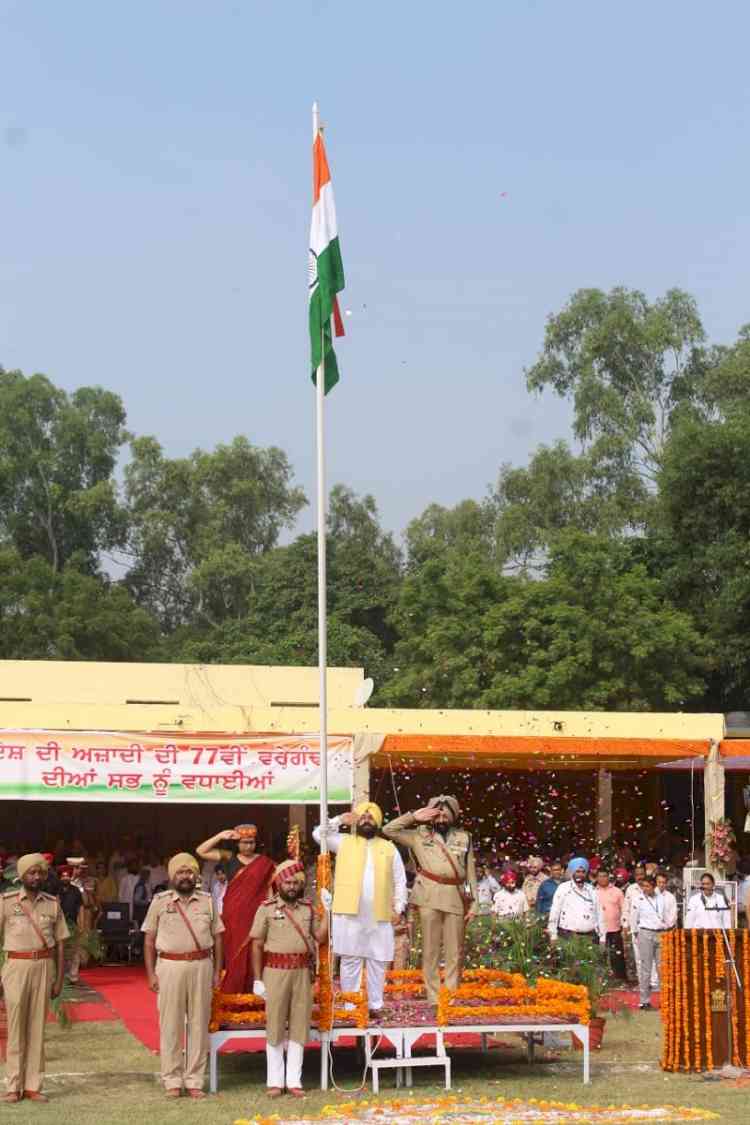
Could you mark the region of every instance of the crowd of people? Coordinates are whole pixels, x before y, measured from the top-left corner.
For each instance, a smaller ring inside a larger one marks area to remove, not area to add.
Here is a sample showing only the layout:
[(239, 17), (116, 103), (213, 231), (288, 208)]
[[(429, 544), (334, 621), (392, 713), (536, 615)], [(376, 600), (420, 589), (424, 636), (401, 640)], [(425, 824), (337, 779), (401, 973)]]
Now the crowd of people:
[[(478, 894), (480, 914), (499, 926), (513, 919), (543, 919), (551, 942), (575, 935), (585, 935), (607, 948), (612, 973), (621, 984), (634, 983), (639, 987), (641, 1009), (651, 1010), (650, 993), (659, 986), (660, 934), (678, 927), (682, 915), (684, 928), (728, 928), (731, 924), (731, 904), (720, 889), (717, 893), (714, 877), (707, 873), (701, 876), (700, 886), (685, 904), (682, 873), (671, 872), (651, 862), (616, 867), (611, 872), (599, 858), (572, 857), (564, 864), (556, 859), (546, 863), (541, 857), (531, 856), (521, 865), (508, 865), (494, 873), (486, 863), (479, 863)], [(747, 907), (750, 896), (750, 876), (741, 876), (737, 897), (739, 925), (747, 925)], [(739, 865), (750, 873), (750, 863)]]
[[(332, 893), (321, 889), (322, 912), (314, 906), (314, 864), (294, 859), (275, 864), (258, 846), (257, 828), (250, 823), (219, 831), (191, 852), (165, 857), (128, 839), (108, 856), (89, 856), (79, 840), (68, 849), (61, 840), (52, 853), (0, 854), (0, 923), (5, 961), (2, 974), (9, 1026), (5, 1101), (42, 1100), (44, 1016), (50, 996), (60, 993), (66, 975), (74, 983), (86, 954), (86, 941), (106, 903), (126, 903), (141, 935), (148, 986), (159, 996), (162, 1078), (166, 1096), (203, 1097), (212, 988), (231, 995), (254, 993), (266, 1001), (267, 1092), (302, 1096), (302, 1064), (312, 1008), (312, 984), (319, 948), (330, 927), (332, 955), (338, 960), (341, 990), (353, 994), (365, 981), (372, 1022), (383, 1018), (385, 969), (408, 967), (417, 918), (421, 933), (421, 965), (428, 1002), (436, 1003), (441, 986), (458, 987), (469, 926), (503, 927), (514, 921), (540, 919), (552, 944), (583, 935), (606, 947), (614, 977), (638, 982), (641, 1009), (650, 1009), (652, 989), (658, 987), (660, 936), (681, 923), (687, 928), (730, 927), (731, 905), (710, 874), (702, 874), (699, 891), (682, 904), (682, 874), (645, 863), (607, 865), (597, 856), (546, 860), (533, 854), (520, 864), (507, 860), (495, 868), (475, 855), (471, 834), (461, 825), (461, 809), (455, 797), (443, 794), (385, 824), (379, 806), (367, 800), (313, 830), (313, 842), (331, 852), (335, 861)], [(740, 863), (740, 924), (746, 924), (750, 887), (750, 864)], [(182, 1053), (184, 1021), (189, 1024), (189, 1051)]]

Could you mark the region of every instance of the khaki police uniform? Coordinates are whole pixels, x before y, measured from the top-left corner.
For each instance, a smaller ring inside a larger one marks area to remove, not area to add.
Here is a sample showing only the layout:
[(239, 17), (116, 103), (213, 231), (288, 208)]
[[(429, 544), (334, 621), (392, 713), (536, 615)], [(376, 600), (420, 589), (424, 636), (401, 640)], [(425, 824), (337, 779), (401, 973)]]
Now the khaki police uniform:
[[(0, 896), (0, 927), (6, 958), (2, 971), (2, 982), (7, 1012), (8, 1034), (6, 1070), (6, 1083), (8, 1093), (39, 1092), (44, 1078), (44, 1031), (51, 993), (56, 973), (56, 944), (70, 935), (57, 897), (39, 891), (33, 899), (23, 887)], [(30, 911), (44, 943), (26, 913), (24, 907)], [(13, 954), (33, 954), (27, 957)]]
[[(316, 944), (312, 930), (315, 907), (307, 900), (299, 899), (293, 903), (286, 902), (278, 895), (261, 904), (257, 911), (250, 934), (251, 939), (263, 942), (264, 958), (263, 982), (266, 988), (266, 1038), (273, 1047), (288, 1039), (304, 1046), (308, 1038), (313, 999), (312, 974), (312, 959)], [(290, 914), (305, 936), (304, 940), (290, 919)], [(288, 967), (282, 966), (285, 959), (289, 960)], [(274, 959), (278, 959), (278, 967), (273, 965)]]
[[(210, 894), (195, 890), (187, 899), (173, 889), (154, 896), (142, 926), (142, 932), (154, 935), (157, 954), (156, 975), (159, 983), (158, 1002), (159, 1007), (161, 1074), (165, 1089), (203, 1089), (209, 1046), (209, 1031), (214, 963), (212, 957), (215, 935), (224, 931), (224, 925), (215, 908)], [(183, 1059), (183, 1034), (186, 1016), (188, 1024), (187, 1058)], [(178, 902), (188, 919), (198, 941), (198, 948), (177, 906)]]
[[(383, 835), (401, 845), (411, 849), (417, 868), (417, 874), (410, 896), (410, 905), (419, 908), (423, 946), (423, 973), (428, 1000), (436, 1004), (440, 987), (439, 964), (442, 947), (445, 969), (445, 986), (450, 989), (458, 987), (462, 966), (466, 911), (468, 907), (464, 900), (464, 886), (468, 882), (474, 905), (477, 901), (476, 869), (471, 837), (464, 829), (451, 827), (444, 838), (429, 825), (417, 822), (411, 812), (382, 827)], [(445, 855), (446, 848), (453, 862)]]

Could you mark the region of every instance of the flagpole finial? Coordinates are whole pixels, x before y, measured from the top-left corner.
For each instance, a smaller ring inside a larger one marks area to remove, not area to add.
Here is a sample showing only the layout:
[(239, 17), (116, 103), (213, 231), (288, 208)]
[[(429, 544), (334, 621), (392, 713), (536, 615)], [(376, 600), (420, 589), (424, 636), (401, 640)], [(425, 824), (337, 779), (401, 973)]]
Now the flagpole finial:
[(320, 130), (320, 118), (319, 105), (317, 101), (314, 101), (312, 108), (312, 118), (313, 141), (314, 143)]

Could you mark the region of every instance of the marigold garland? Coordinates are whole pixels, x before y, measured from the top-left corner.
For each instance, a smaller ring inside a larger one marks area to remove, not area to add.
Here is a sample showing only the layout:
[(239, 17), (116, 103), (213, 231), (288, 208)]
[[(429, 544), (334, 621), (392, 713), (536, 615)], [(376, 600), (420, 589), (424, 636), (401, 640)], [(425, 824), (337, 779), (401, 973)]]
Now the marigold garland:
[(708, 1071), (713, 1069), (713, 1034), (710, 989), (710, 934), (707, 930), (703, 932), (704, 997), (706, 1026), (706, 1063)]
[(743, 982), (744, 986), (743, 990), (745, 1019), (745, 1065), (750, 1067), (750, 932), (743, 929), (742, 934), (743, 958)]
[[(739, 1067), (750, 1065), (750, 931), (714, 930), (671, 931), (662, 935), (661, 992), (661, 1014), (663, 1029), (661, 1064), (665, 1070), (706, 1071), (725, 1061), (726, 1055), (716, 1057), (716, 1043), (714, 1037), (714, 1021), (720, 1021), (723, 1030), (727, 1019), (725, 996), (731, 1005), (731, 1030), (732, 1046), (730, 1062)], [(730, 951), (740, 976), (740, 985), (732, 970), (728, 977), (725, 959)], [(727, 953), (724, 941), (725, 933), (729, 948)]]
[(723, 980), (725, 975), (725, 955), (722, 942), (716, 941), (714, 946), (715, 950), (715, 973), (717, 981)]
[(665, 1069), (669, 1068), (671, 1056), (671, 1021), (669, 1017), (671, 1010), (670, 992), (672, 985), (672, 969), (671, 944), (662, 941), (661, 948), (661, 1017), (664, 1026), (662, 1044), (661, 1066)]
[(698, 949), (698, 931), (694, 929), (690, 931), (691, 937), (691, 959), (692, 981), (693, 986), (692, 995), (693, 1002), (691, 1006), (694, 1019), (694, 1028), (695, 1032), (694, 1039), (693, 1066), (695, 1070), (700, 1069), (701, 1055), (701, 1005), (699, 1001), (700, 995), (700, 983)]
[[(541, 1020), (550, 1017), (573, 1023), (589, 1024), (590, 1008), (587, 990), (584, 986), (539, 978), (535, 987), (530, 986), (517, 974), (505, 974), (506, 978), (513, 981), (513, 985), (500, 988), (482, 984), (462, 984), (455, 990), (440, 988), (435, 1022), (440, 1026), (446, 1026), (457, 1020), (473, 1016), (484, 1019), (490, 1016), (509, 1019), (524, 1017), (530, 1020)], [(482, 1005), (460, 1004), (461, 1000), (482, 1000)]]
[(224, 993), (215, 989), (212, 995), (212, 1009), (209, 1024), (209, 1031), (213, 1032), (219, 1030), (221, 1026), (228, 1024), (248, 1024), (265, 1025), (265, 1003), (263, 999), (252, 994), (234, 993)]
[[(730, 982), (732, 1038), (732, 1063), (736, 1066), (741, 1066), (739, 1051), (739, 1027), (738, 994), (736, 974), (731, 968), (729, 976)], [(729, 940), (732, 957), (736, 965), (736, 935), (734, 929), (727, 934)]]
[(690, 1037), (691, 1025), (689, 1015), (689, 1003), (688, 988), (686, 931), (679, 930), (680, 965), (681, 969), (680, 979), (681, 989), (681, 1011), (683, 1042), (683, 1066), (686, 1072), (690, 1070), (691, 1063), (690, 1054)]
[[(327, 933), (326, 939), (319, 947), (317, 992), (319, 1008), (319, 1019), (318, 1026), (321, 1031), (327, 1031), (331, 1029), (333, 1021), (333, 998), (331, 972), (330, 932)], [(330, 890), (332, 886), (332, 873), (330, 853), (321, 853), (317, 858), (316, 872), (318, 895), (317, 911), (318, 917), (322, 919), (325, 912), (320, 893), (322, 889)]]

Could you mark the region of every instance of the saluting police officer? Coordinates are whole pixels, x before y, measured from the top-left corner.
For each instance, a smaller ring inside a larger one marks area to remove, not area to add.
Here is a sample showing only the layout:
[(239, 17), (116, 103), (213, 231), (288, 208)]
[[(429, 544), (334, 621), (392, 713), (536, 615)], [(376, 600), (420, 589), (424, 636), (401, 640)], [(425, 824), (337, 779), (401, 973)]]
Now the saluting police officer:
[[(465, 926), (477, 914), (477, 882), (475, 861), (471, 837), (466, 831), (456, 825), (461, 813), (459, 802), (453, 796), (441, 795), (431, 799), (426, 807), (404, 815), (384, 826), (383, 836), (411, 850), (418, 870), (411, 895), (411, 904), (419, 909), (423, 944), (423, 972), (427, 997), (433, 1003), (437, 1002), (440, 985), (439, 966), (442, 947), (445, 966), (445, 987), (451, 989), (458, 987), (462, 967)], [(470, 894), (464, 891), (468, 883)]]
[[(285, 1086), (291, 1095), (303, 1098), (302, 1071), (304, 1047), (308, 1037), (313, 998), (312, 978), (315, 966), (316, 944), (325, 941), (327, 921), (318, 919), (312, 902), (303, 898), (305, 881), (304, 867), (299, 861), (287, 860), (276, 867), (272, 881), (276, 895), (262, 904), (257, 910), (251, 931), (254, 986), (254, 994), (265, 998), (266, 1012), (267, 1093), (269, 1097), (280, 1097)], [(288, 1042), (285, 1067), (284, 1043)]]
[[(199, 869), (198, 861), (189, 853), (180, 853), (170, 860), (168, 866), (170, 889), (154, 897), (142, 926), (145, 935), (144, 956), (149, 986), (159, 997), (161, 1075), (167, 1097), (179, 1097), (184, 1086), (188, 1097), (202, 1098), (209, 1044), (209, 1025), (212, 989), (218, 987), (222, 970), (224, 926), (209, 894), (195, 890)], [(183, 1032), (186, 1017), (188, 1022), (188, 1046), (185, 1060), (182, 1049)]]
[(39, 890), (47, 875), (48, 864), (44, 856), (36, 852), (20, 856), (16, 867), (22, 887), (0, 896), (0, 927), (6, 959), (2, 972), (2, 981), (7, 1011), (8, 1033), (6, 1070), (7, 1092), (1, 1100), (12, 1103), (25, 1099), (42, 1102), (49, 1100), (41, 1093), (44, 1075), (44, 1033), (50, 997), (60, 995), (64, 978), (64, 942), (69, 933), (58, 899)]

